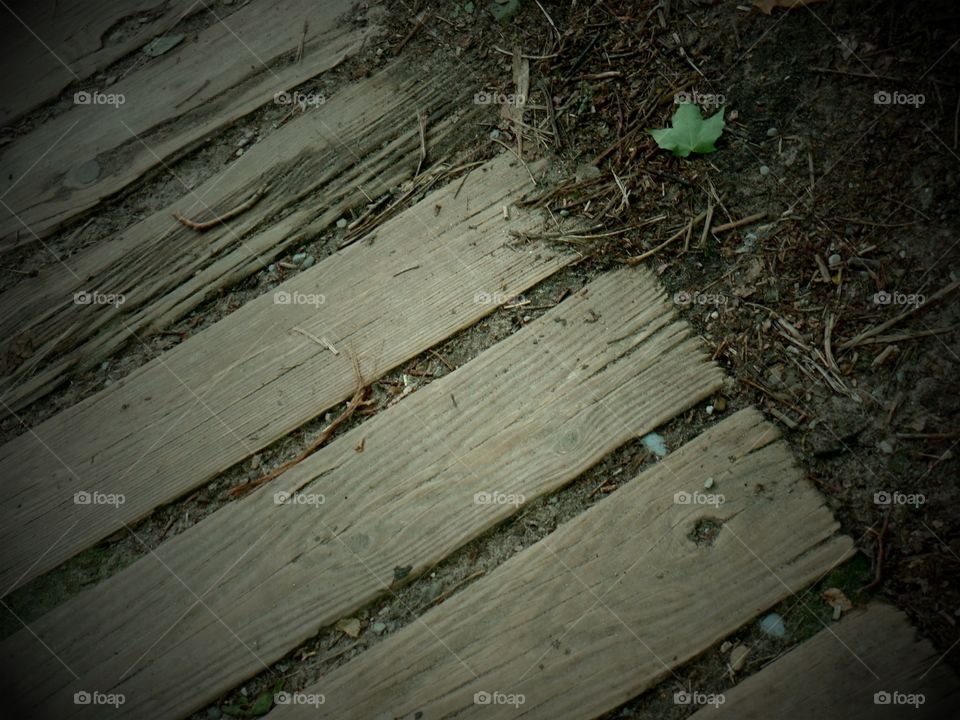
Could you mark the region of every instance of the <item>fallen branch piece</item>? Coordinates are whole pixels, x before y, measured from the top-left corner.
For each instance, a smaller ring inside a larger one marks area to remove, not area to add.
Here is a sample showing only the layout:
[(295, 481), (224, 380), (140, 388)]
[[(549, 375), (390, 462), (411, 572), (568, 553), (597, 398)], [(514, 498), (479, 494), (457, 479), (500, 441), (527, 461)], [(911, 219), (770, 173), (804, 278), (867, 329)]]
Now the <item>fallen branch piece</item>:
[(245, 212), (251, 208), (268, 192), (268, 186), (263, 186), (256, 191), (252, 196), (238, 206), (211, 220), (199, 222), (188, 219), (178, 213), (174, 213), (173, 217), (186, 227), (202, 232), (225, 222)]

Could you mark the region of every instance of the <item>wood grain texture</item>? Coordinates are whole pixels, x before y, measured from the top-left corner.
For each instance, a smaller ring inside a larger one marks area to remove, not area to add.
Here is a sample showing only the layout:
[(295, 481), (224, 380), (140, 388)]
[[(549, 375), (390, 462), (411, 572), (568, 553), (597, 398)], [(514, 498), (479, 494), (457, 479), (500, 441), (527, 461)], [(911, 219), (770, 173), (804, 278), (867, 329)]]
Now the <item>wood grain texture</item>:
[[(204, 10), (204, 5), (194, 0), (89, 0), (91, 1), (18, 3), (4, 8), (4, 41), (0, 46), (0, 66), (7, 69), (0, 77), (0, 126), (10, 123), (41, 104), (54, 100), (70, 84), (84, 80), (146, 44), (153, 37), (162, 34), (186, 16)], [(128, 27), (121, 33), (113, 34), (126, 21)]]
[[(51, 266), (0, 295), (0, 347), (14, 347), (27, 340), (36, 352), (0, 379), (0, 400), (15, 412), (45, 395), (74, 375), (91, 369), (140, 335), (161, 330), (228, 287), (263, 269), (280, 253), (325, 230), (355, 207), (361, 206), (411, 177), (419, 161), (420, 143), (415, 119), (417, 107), (427, 113), (431, 148), (444, 140), (458, 124), (470, 121), (476, 109), (465, 95), (453, 96), (435, 83), (424, 83), (397, 65), (349, 86), (321, 106), (299, 116), (257, 144), (222, 172), (166, 208), (77, 255)], [(201, 234), (178, 223), (172, 214), (202, 218), (234, 207), (266, 185), (270, 188), (254, 207), (239, 217)], [(74, 293), (96, 291), (124, 295), (123, 306), (75, 304)]]
[[(336, 670), (304, 692), (324, 695), (324, 718), (434, 718), (457, 717), (592, 718), (619, 706), (792, 592), (798, 591), (854, 551), (850, 539), (836, 534), (838, 526), (815, 489), (802, 476), (776, 430), (752, 407), (722, 421), (602, 501), (407, 627)], [(716, 481), (711, 493), (724, 495), (722, 504), (676, 503), (675, 493), (702, 493), (708, 476)], [(276, 707), (270, 719), (309, 718), (314, 708), (290, 704)], [(525, 696), (520, 705), (475, 703), (476, 692)], [(695, 543), (693, 533), (704, 522), (716, 523), (712, 541)]]
[[(336, 0), (305, 4), (298, 0), (260, 0), (244, 6), (224, 22), (218, 22), (108, 88), (108, 92), (125, 96), (123, 105), (76, 105), (3, 149), (4, 174), (0, 178), (0, 253), (33, 243), (94, 208), (99, 202), (123, 189), (150, 169), (159, 167), (208, 136), (264, 104), (274, 102), (274, 96), (337, 64), (360, 47), (374, 29), (337, 29), (338, 18), (352, 6), (354, 0)], [(301, 64), (291, 59), (300, 41), (304, 19), (310, 26)], [(89, 182), (86, 170), (95, 161), (100, 172)], [(286, 55), (289, 61), (272, 68)]]
[[(72, 705), (72, 694), (83, 688), (123, 692), (127, 698), (117, 717), (141, 717), (146, 708), (167, 717), (178, 717), (260, 670), (324, 627), (388, 591), (398, 567), (410, 568), (404, 583), (430, 569), (446, 555), (516, 512), (517, 505), (477, 503), (477, 493), (496, 492), (533, 499), (566, 484), (623, 442), (649, 431), (718, 390), (723, 377), (675, 315), (652, 274), (638, 269), (606, 274), (474, 360), (377, 415), (245, 499), (224, 508), (111, 579), (72, 600), (30, 625), (59, 661), (26, 630), (0, 644), (0, 653), (21, 659), (6, 691), (45, 717), (92, 717), (91, 708)], [(326, 499), (322, 504), (275, 504), (277, 491)], [(361, 436), (366, 441), (363, 453), (354, 450)]]
[[(502, 215), (502, 206), (512, 204), (531, 184), (525, 168), (503, 156), (470, 173), (457, 199), (453, 185), (438, 190), (367, 238), (285, 282), (276, 289), (295, 302), (277, 305), (275, 292), (260, 297), (116, 383), (0, 447), (0, 525), (0, 586), (18, 585), (47, 570), (118, 529), (201, 484), (353, 394), (356, 382), (346, 350), (358, 354), (364, 378), (370, 381), (494, 310), (495, 304), (476, 302), (477, 293), (513, 295), (521, 292), (575, 259), (542, 249), (510, 247), (510, 232), (542, 228), (539, 215), (514, 209), (508, 222)], [(124, 505), (75, 505), (74, 494), (80, 491), (125, 495)], [(345, 352), (335, 355), (294, 328), (328, 340)], [(414, 265), (418, 269), (395, 276), (398, 271)]]
[[(725, 701), (718, 709), (704, 708), (694, 714), (690, 720), (765, 720), (778, 717), (800, 720), (941, 720), (955, 716), (960, 703), (960, 679), (928, 641), (920, 639), (903, 612), (885, 604), (873, 603), (865, 609), (855, 611), (726, 692)], [(875, 693), (886, 693), (893, 702), (882, 704), (875, 702)], [(923, 703), (907, 704), (910, 695), (923, 695)]]

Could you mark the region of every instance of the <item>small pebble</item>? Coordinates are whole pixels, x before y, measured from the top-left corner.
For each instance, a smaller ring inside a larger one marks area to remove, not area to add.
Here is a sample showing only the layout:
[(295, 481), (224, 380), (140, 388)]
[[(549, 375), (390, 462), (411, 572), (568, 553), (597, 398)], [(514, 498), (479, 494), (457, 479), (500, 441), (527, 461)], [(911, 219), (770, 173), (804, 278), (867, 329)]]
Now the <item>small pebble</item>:
[(768, 635), (779, 638), (785, 637), (786, 631), (784, 620), (778, 613), (772, 613), (761, 619), (760, 627), (761, 631)]
[(301, 267), (305, 269), (310, 267), (314, 265), (316, 261), (312, 255), (309, 255), (304, 258)]
[(730, 655), (730, 667), (735, 672), (742, 670), (746, 663), (747, 658), (749, 654), (749, 648), (742, 645), (739, 645), (733, 649)]
[(381, 622), (376, 622), (371, 625), (370, 628), (373, 633), (377, 635), (382, 635), (386, 630), (386, 625)]
[(711, 405), (707, 405), (705, 409), (707, 415), (712, 415), (714, 411), (714, 407)]
[(501, 134), (499, 130), (495, 128), (490, 132), (489, 137), (492, 139), (499, 139)]
[(342, 218), (338, 219), (336, 224), (337, 228), (342, 229), (347, 227), (348, 222), (345, 218)]
[(828, 266), (833, 267), (839, 266), (842, 260), (839, 254), (831, 254), (828, 259)]
[(778, 129), (775, 127), (769, 127), (766, 132), (767, 136), (772, 138), (777, 136), (779, 133)]
[(707, 478), (704, 483), (704, 488), (707, 489), (711, 489), (714, 485), (715, 483), (713, 478), (711, 477), (712, 478)]
[(770, 172), (769, 166), (763, 165), (760, 168), (760, 174), (763, 176), (767, 176)]
[(276, 270), (276, 265), (274, 264), (270, 264), (267, 269), (269, 273), (274, 273)]
[(295, 253), (291, 259), (293, 263), (300, 264), (306, 259), (306, 253)]
[(893, 446), (886, 440), (881, 440), (877, 445), (878, 449), (885, 454), (892, 454), (894, 450)]

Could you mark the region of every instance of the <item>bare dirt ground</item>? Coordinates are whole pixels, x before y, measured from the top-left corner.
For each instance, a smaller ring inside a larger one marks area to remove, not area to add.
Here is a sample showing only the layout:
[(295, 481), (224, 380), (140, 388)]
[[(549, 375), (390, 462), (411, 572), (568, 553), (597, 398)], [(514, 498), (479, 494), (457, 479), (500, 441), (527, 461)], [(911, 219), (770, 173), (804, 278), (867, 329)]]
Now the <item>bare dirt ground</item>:
[[(862, 554), (776, 609), (786, 620), (787, 636), (778, 640), (749, 626), (727, 641), (752, 649), (741, 672), (729, 671), (729, 646), (718, 646), (608, 717), (683, 718), (693, 710), (672, 701), (678, 689), (722, 692), (832, 621), (821, 591), (838, 586), (855, 605), (880, 597), (900, 607), (954, 668), (960, 668), (960, 564), (958, 371), (960, 367), (960, 314), (953, 289), (958, 278), (960, 23), (951, 0), (909, 8), (892, 0), (826, 3), (765, 15), (748, 6), (710, 0), (521, 2), (515, 16), (498, 23), (484, 3), (387, 2), (387, 32), (317, 86), (327, 95), (398, 55), (429, 77), (473, 83), (478, 92), (513, 93), (513, 48), (529, 56), (531, 81), (524, 158), (554, 157), (550, 186), (529, 199), (557, 224), (593, 237), (570, 241), (584, 259), (526, 294), (527, 305), (504, 308), (373, 384), (369, 414), (466, 362), (531, 319), (599, 274), (643, 254), (730, 379), (723, 394), (659, 430), (672, 449), (731, 412), (754, 403), (781, 427), (796, 456)], [(357, 613), (360, 633), (329, 628), (195, 718), (243, 717), (258, 713), (257, 698), (278, 688), (300, 688), (407, 624), (594, 503), (656, 460), (638, 440), (613, 454), (566, 489), (524, 509), (516, 518), (461, 550), (426, 575)], [(27, 622), (120, 569), (230, 501), (230, 489), (295, 456), (334, 417), (336, 409), (189, 495), (4, 599)], [(722, 105), (727, 123), (715, 153), (681, 159), (657, 148), (646, 129), (668, 126), (678, 92), (712, 112)], [(167, 334), (147, 339), (24, 414), (27, 427), (124, 376), (182, 338)], [(56, 246), (71, 253), (171, 201), (175, 188), (158, 176), (146, 178), (78, 236), (69, 228)], [(269, 132), (273, 109), (266, 109), (177, 162), (198, 181), (226, 163), (246, 129)], [(516, 125), (491, 104), (487, 123), (463, 128), (457, 142), (463, 157), (483, 159), (516, 144)], [(277, 283), (266, 271), (204, 306), (171, 329), (193, 334)], [(325, 257), (339, 244), (334, 231), (295, 251)], [(23, 432), (24, 426), (4, 421), (4, 440)], [(0, 630), (5, 637), (20, 624), (5, 614)], [(712, 231), (702, 232), (702, 212), (710, 212)], [(657, 250), (662, 242), (687, 227), (676, 240)], [(339, 433), (364, 421), (358, 414)]]

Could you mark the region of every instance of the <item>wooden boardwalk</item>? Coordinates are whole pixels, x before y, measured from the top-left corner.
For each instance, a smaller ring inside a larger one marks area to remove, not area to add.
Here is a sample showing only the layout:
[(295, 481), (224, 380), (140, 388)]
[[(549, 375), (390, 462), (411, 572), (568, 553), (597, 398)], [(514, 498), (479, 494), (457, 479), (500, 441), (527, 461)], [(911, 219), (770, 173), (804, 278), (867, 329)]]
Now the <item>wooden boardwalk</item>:
[[(0, 580), (6, 596), (226, 472), (341, 404), (365, 386), (475, 324), (507, 301), (577, 264), (578, 253), (528, 237), (557, 226), (522, 202), (550, 170), (549, 160), (521, 161), (510, 151), (480, 162), (458, 145), (464, 125), (483, 127), (485, 112), (466, 81), (454, 91), (421, 77), (399, 58), (343, 84), (320, 105), (294, 114), (215, 174), (0, 293), (0, 346), (33, 348), (0, 377), (0, 404), (14, 414), (44, 406), (57, 390), (264, 270), (271, 263), (353, 217), (348, 238), (331, 253), (108, 386), (64, 407), (0, 446)], [(104, 707), (76, 700), (90, 692), (122, 695), (110, 718), (186, 718), (268, 670), (324, 630), (417, 580), (462, 548), (577, 480), (615, 452), (721, 393), (725, 379), (647, 268), (611, 269), (524, 322), (468, 362), (374, 414), (245, 497), (232, 500), (110, 577), (93, 584), (0, 641), (7, 666), (0, 687), (17, 718), (103, 718)], [(404, 627), (296, 692), (323, 699), (319, 716), (337, 718), (543, 717), (594, 718), (666, 682), (685, 665), (852, 556), (855, 550), (771, 423), (747, 407), (716, 421), (611, 493)], [(176, 173), (181, 159), (274, 101), (274, 94), (329, 75), (378, 35), (377, 14), (349, 1), (250, 0), (221, 18), (181, 0), (101, 0), (89, 20), (80, 5), (30, 5), (13, 23), (4, 57), (26, 65), (22, 74), (0, 78), (2, 122), (30, 121), (1, 151), (0, 253), (53, 252), (48, 243), (61, 229), (73, 233), (117, 196), (149, 186), (151, 173)], [(874, 605), (827, 629), (729, 691), (726, 704), (695, 717), (902, 717), (870, 702), (875, 692), (924, 693), (929, 701), (915, 717), (940, 717), (956, 698), (957, 681), (895, 609)], [(71, 96), (117, 63), (135, 60), (106, 90), (126, 97), (118, 107), (72, 103)], [(139, 49), (185, 25), (195, 27), (168, 53), (149, 59)], [(317, 705), (278, 702), (269, 718), (318, 717)], [(76, 292), (123, 293), (122, 307), (76, 303)], [(242, 211), (200, 232), (173, 218), (215, 219), (239, 206)], [(424, 163), (426, 146), (454, 149)], [(85, 503), (90, 494), (124, 502)]]

